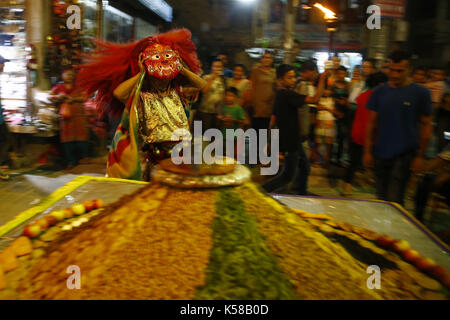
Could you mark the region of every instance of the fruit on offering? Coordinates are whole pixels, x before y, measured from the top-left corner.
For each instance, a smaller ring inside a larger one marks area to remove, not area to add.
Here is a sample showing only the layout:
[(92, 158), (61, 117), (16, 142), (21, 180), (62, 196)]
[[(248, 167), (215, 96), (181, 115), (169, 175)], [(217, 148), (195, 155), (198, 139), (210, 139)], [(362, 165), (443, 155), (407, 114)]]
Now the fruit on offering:
[(64, 210), (58, 210), (51, 212), (51, 214), (50, 215), (54, 217), (57, 221), (61, 221), (65, 219), (63, 218), (66, 218), (66, 211)]
[(22, 236), (13, 241), (9, 248), (16, 256), (24, 256), (30, 254), (32, 251), (32, 246), (31, 242), (28, 237)]
[(76, 204), (71, 207), (75, 215), (80, 215), (85, 213), (86, 211), (85, 206), (84, 208), (83, 204)]
[(378, 244), (383, 247), (388, 247), (392, 245), (393, 244), (395, 240), (389, 236), (387, 235), (383, 235), (379, 237), (378, 237), (376, 241), (377, 243)]
[(418, 251), (412, 249), (408, 249), (403, 252), (403, 256), (406, 261), (413, 263), (418, 259), (421, 258), (421, 257)]
[(36, 224), (40, 226), (41, 228), (41, 230), (46, 230), (49, 226), (48, 221), (44, 218), (42, 218), (37, 220), (36, 219), (35, 224)]
[(434, 261), (432, 259), (428, 258), (421, 258), (417, 260), (416, 261), (416, 267), (420, 269), (421, 270), (426, 271), (430, 270), (436, 265)]
[(33, 238), (38, 236), (42, 231), (40, 225), (36, 224), (31, 224), (24, 227), (24, 235), (30, 238)]
[(400, 253), (402, 253), (407, 250), (411, 248), (410, 247), (409, 243), (405, 240), (398, 240), (400, 241), (395, 241), (392, 246), (392, 248), (396, 251)]
[(102, 200), (101, 199), (97, 199), (92, 202), (94, 202), (94, 206), (96, 210), (97, 209), (103, 208), (104, 205)]
[(65, 215), (63, 216), (66, 218), (70, 218), (74, 216), (75, 214), (73, 210), (71, 209), (73, 208), (67, 208), (63, 210)]
[(56, 217), (51, 214), (49, 214), (44, 217), (44, 219), (48, 220), (47, 221), (49, 226), (53, 226), (54, 225), (59, 221)]
[(90, 211), (94, 209), (95, 209), (95, 205), (94, 201), (90, 200), (87, 200), (83, 202), (83, 204), (85, 208), (86, 211)]
[(13, 251), (8, 248), (0, 253), (0, 265), (5, 273), (13, 270), (18, 267), (18, 261)]
[(444, 267), (436, 265), (429, 270), (432, 275), (441, 280), (442, 279), (444, 279), (447, 274), (447, 270)]

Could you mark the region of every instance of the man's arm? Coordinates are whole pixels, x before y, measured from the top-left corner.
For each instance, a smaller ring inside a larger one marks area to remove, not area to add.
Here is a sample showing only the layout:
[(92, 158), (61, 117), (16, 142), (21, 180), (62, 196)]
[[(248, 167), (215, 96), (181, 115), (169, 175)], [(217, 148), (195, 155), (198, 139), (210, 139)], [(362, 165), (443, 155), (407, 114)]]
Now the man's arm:
[(313, 97), (307, 96), (305, 99), (305, 103), (312, 104), (316, 104), (319, 100), (323, 93), (324, 88), (325, 86), (325, 82), (327, 74), (326, 72), (325, 72), (321, 74), (320, 77), (317, 89), (315, 94)]
[(140, 72), (133, 77), (121, 83), (113, 92), (114, 96), (123, 103), (126, 103), (137, 83), (141, 74)]
[(432, 127), (431, 116), (427, 116), (423, 115), (420, 118), (420, 143), (418, 152), (417, 156), (424, 157), (428, 143), (431, 137), (433, 128)]
[(423, 163), (426, 150), (429, 141), (432, 134), (431, 116), (425, 115), (420, 116), (420, 135), (419, 148), (416, 155), (411, 164), (411, 171), (415, 173), (419, 173), (419, 172), (423, 171), (424, 167), (424, 163)]

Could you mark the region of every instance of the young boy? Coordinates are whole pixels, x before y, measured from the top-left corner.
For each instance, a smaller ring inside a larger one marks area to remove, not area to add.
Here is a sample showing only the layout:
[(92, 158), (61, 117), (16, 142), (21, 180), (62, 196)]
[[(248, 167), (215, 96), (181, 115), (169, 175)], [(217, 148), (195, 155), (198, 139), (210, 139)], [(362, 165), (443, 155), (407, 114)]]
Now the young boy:
[[(235, 148), (236, 152), (235, 157), (242, 151), (242, 146), (236, 144), (236, 138), (234, 135), (230, 136), (227, 135), (226, 129), (231, 129), (235, 130), (244, 126), (246, 118), (244, 109), (236, 103), (239, 96), (238, 90), (234, 87), (228, 87), (225, 92), (225, 97), (224, 101), (225, 103), (222, 107), (217, 117), (220, 122), (220, 127), (224, 136), (226, 141), (230, 140), (234, 140), (235, 144)], [(226, 148), (226, 143), (223, 147)]]
[[(279, 141), (280, 151), (284, 153), (284, 164), (280, 174), (263, 185), (263, 188), (268, 192), (272, 192), (284, 187), (296, 179), (297, 167), (300, 171), (298, 177), (298, 182), (299, 194), (303, 195), (307, 194), (307, 181), (310, 170), (309, 163), (302, 145), (302, 135), (299, 127), (298, 108), (303, 108), (305, 103), (317, 103), (323, 90), (325, 79), (325, 73), (321, 75), (317, 92), (314, 97), (308, 97), (295, 92), (293, 89), (296, 83), (296, 76), (294, 67), (284, 64), (277, 67), (277, 79), (281, 86), (280, 90), (276, 92), (274, 107), (270, 128), (276, 123), (279, 129)], [(303, 79), (308, 79), (314, 75), (315, 65), (312, 61), (308, 61), (303, 64), (301, 75)]]

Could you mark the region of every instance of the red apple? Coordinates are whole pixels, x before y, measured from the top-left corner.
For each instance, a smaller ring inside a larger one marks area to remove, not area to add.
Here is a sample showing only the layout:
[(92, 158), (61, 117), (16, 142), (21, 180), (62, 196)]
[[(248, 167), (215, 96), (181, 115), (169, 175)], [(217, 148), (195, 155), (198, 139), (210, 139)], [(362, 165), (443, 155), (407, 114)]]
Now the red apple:
[(409, 262), (413, 262), (422, 257), (420, 255), (416, 250), (410, 249), (403, 251), (403, 256), (405, 260)]
[(383, 247), (389, 247), (395, 240), (389, 236), (387, 235), (381, 235), (383, 236), (379, 236), (376, 240), (377, 244)]
[(51, 226), (55, 225), (58, 221), (53, 215), (49, 214), (44, 217), (44, 219), (48, 220), (47, 221), (49, 226)]
[(87, 200), (83, 202), (83, 204), (87, 212), (88, 212), (94, 209), (95, 207), (95, 205), (94, 201), (88, 200)]
[(392, 246), (393, 249), (398, 252), (401, 253), (411, 248), (408, 242), (404, 240), (399, 240), (401, 241), (395, 241)]
[(66, 218), (70, 218), (74, 216), (74, 213), (72, 209), (71, 208), (67, 208), (63, 210), (64, 212), (64, 217)]
[(65, 216), (65, 211), (63, 210), (57, 210), (50, 213), (52, 214), (49, 214), (57, 220), (57, 221), (61, 221), (64, 220)]
[(39, 235), (41, 232), (42, 231), (40, 226), (37, 224), (31, 224), (26, 226), (25, 225), (24, 231), (24, 235), (30, 238), (33, 238)]
[(429, 270), (432, 275), (436, 277), (436, 278), (440, 280), (444, 278), (447, 274), (448, 273), (446, 269), (444, 267), (436, 265)]
[(35, 221), (35, 224), (38, 224), (41, 228), (42, 231), (47, 229), (49, 225), (46, 219), (44, 218), (42, 218)]
[(86, 211), (85, 207), (81, 204), (76, 204), (71, 207), (71, 208), (73, 211), (75, 215), (80, 215), (85, 213)]
[(94, 202), (94, 205), (95, 209), (99, 209), (103, 207), (103, 205), (104, 205), (102, 200), (100, 199), (96, 199), (92, 202)]
[(416, 267), (423, 271), (427, 271), (434, 267), (436, 265), (434, 261), (429, 258), (420, 258), (415, 261), (415, 263)]

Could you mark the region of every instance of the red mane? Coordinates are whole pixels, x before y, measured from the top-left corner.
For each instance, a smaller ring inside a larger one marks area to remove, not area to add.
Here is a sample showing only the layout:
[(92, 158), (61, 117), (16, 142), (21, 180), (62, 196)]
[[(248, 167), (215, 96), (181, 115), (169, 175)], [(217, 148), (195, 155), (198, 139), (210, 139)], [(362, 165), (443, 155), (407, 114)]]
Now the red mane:
[(85, 64), (76, 67), (81, 70), (77, 76), (77, 87), (83, 89), (89, 96), (97, 92), (95, 100), (100, 113), (111, 112), (117, 114), (121, 114), (124, 107), (113, 95), (114, 89), (124, 81), (134, 76), (139, 72), (138, 59), (139, 55), (150, 43), (155, 42), (171, 46), (174, 50), (178, 51), (179, 55), (192, 72), (196, 73), (200, 73), (200, 64), (196, 52), (196, 46), (191, 40), (191, 32), (186, 29), (175, 29), (159, 35), (151, 36), (136, 42), (127, 44), (120, 44), (108, 42), (95, 41), (97, 48), (93, 54), (85, 56)]

